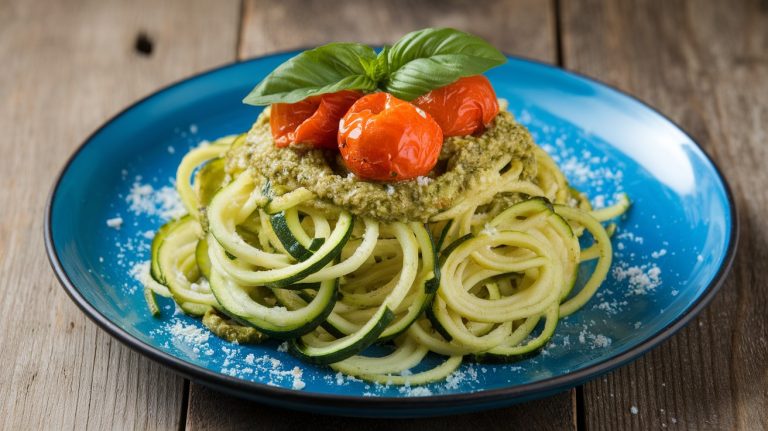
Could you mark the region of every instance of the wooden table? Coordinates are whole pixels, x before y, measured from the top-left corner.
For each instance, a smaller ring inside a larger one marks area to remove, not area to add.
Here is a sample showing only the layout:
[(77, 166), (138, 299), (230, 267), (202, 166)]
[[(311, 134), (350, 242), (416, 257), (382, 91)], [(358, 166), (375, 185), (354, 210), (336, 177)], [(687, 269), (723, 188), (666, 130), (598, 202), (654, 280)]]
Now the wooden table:
[[(488, 1), (352, 0), (331, 7), (330, 2), (293, 0), (201, 1), (48, 1), (0, 0), (0, 179), (0, 429), (291, 429), (303, 426), (312, 429), (531, 429), (768, 429), (768, 224), (764, 216), (768, 210), (768, 5), (767, 1), (734, 1), (492, 0)], [(70, 153), (101, 123), (130, 103), (168, 83), (215, 66), (269, 52), (339, 40), (388, 43), (408, 31), (427, 26), (454, 26), (482, 36), (504, 51), (553, 63), (600, 79), (649, 102), (687, 129), (716, 160), (733, 186), (743, 231), (736, 265), (717, 299), (687, 328), (639, 360), (570, 392), (506, 409), (458, 417), (405, 421), (350, 420), (277, 410), (234, 399), (189, 382), (121, 345), (92, 324), (65, 295), (49, 269), (42, 242), (43, 208), (53, 180)]]

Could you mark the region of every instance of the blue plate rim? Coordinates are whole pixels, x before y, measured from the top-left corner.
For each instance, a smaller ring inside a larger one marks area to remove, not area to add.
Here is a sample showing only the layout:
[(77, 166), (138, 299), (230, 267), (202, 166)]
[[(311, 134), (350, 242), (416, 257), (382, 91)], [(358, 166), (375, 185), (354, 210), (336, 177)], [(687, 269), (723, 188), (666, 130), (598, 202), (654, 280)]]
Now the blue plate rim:
[[(86, 138), (69, 157), (57, 175), (46, 202), (43, 231), (46, 254), (56, 277), (69, 297), (84, 314), (110, 335), (130, 348), (190, 379), (241, 397), (276, 405), (288, 406), (298, 409), (310, 403), (314, 404), (313, 408), (330, 407), (354, 416), (381, 416), (396, 409), (410, 411), (424, 410), (433, 411), (449, 407), (490, 405), (505, 399), (511, 404), (518, 400), (532, 399), (569, 389), (626, 364), (654, 348), (684, 327), (710, 303), (725, 282), (735, 259), (740, 233), (740, 222), (731, 187), (717, 164), (703, 147), (682, 127), (667, 116), (639, 98), (595, 78), (535, 59), (522, 56), (505, 54), (510, 59), (542, 66), (610, 89), (638, 103), (661, 117), (677, 128), (694, 144), (714, 170), (723, 187), (731, 216), (728, 248), (717, 273), (693, 304), (665, 327), (627, 351), (582, 369), (535, 382), (503, 388), (464, 393), (435, 395), (420, 397), (369, 397), (302, 392), (244, 380), (218, 373), (182, 360), (139, 340), (114, 323), (89, 302), (85, 298), (67, 275), (53, 242), (52, 206), (61, 182), (73, 162), (94, 137), (118, 118), (148, 100), (189, 81), (244, 64), (292, 53), (299, 53), (309, 47), (275, 52), (241, 61), (230, 62), (177, 80), (141, 98), (112, 116)], [(350, 411), (357, 408), (377, 408), (373, 415), (362, 412), (357, 414)], [(454, 413), (450, 411), (436, 414)]]

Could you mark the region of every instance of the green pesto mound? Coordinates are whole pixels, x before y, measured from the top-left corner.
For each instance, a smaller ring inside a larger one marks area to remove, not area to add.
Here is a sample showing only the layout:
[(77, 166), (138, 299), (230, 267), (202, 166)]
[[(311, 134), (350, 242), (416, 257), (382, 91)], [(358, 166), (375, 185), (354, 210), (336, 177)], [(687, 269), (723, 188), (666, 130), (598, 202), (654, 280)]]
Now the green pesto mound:
[(453, 206), (474, 190), (481, 190), (485, 184), (498, 178), (498, 171), (509, 161), (519, 161), (522, 165), (520, 180), (532, 180), (536, 174), (535, 145), (528, 130), (513, 119), (512, 115), (504, 111), (499, 113), (492, 124), (479, 136), (449, 137), (444, 143), (437, 166), (427, 177), (392, 183), (365, 182), (347, 172), (337, 153), (328, 150), (280, 148), (274, 146), (269, 123), (269, 109), (265, 109), (246, 136), (246, 144), (232, 151), (228, 156), (230, 169), (247, 168), (269, 179), (273, 185), (289, 191), (303, 186), (313, 192), (322, 201), (345, 209), (356, 215), (371, 217), (381, 221), (427, 221), (435, 215)]

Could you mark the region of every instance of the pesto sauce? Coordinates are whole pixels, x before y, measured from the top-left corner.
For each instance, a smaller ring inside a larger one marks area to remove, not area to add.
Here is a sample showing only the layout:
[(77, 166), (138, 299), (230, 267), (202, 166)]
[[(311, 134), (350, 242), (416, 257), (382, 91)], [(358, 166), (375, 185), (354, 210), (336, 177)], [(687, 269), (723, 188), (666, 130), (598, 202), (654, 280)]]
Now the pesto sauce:
[(449, 137), (444, 142), (436, 169), (427, 176), (412, 180), (389, 183), (363, 181), (352, 175), (334, 168), (334, 155), (327, 150), (313, 149), (278, 148), (274, 146), (269, 126), (269, 108), (261, 114), (248, 134), (245, 145), (233, 150), (228, 156), (228, 172), (246, 167), (288, 189), (305, 187), (316, 194), (320, 200), (345, 209), (356, 215), (371, 217), (381, 221), (427, 221), (433, 216), (453, 206), (470, 192), (498, 175), (500, 160), (517, 160), (522, 162), (523, 169), (520, 176), (522, 180), (532, 180), (536, 174), (535, 145), (528, 130), (513, 119), (512, 115), (504, 111), (499, 113), (492, 124), (479, 136)]
[(251, 326), (244, 326), (230, 319), (213, 309), (209, 309), (202, 318), (202, 323), (213, 333), (217, 336), (230, 342), (235, 342), (241, 344), (256, 344), (263, 341), (268, 337)]

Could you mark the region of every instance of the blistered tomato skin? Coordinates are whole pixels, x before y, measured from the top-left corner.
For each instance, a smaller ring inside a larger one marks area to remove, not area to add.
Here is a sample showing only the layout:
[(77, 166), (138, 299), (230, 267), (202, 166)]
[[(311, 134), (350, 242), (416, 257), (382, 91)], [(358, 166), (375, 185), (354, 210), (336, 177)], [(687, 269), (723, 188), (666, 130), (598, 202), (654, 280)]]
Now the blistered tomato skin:
[(338, 147), (348, 169), (361, 179), (388, 182), (407, 180), (428, 174), (435, 165), (442, 146), (443, 134), (438, 124), (426, 113), (412, 104), (397, 98), (387, 93), (375, 93), (364, 96), (355, 102), (340, 122), (338, 137)]
[(290, 145), (302, 144), (317, 148), (324, 148), (335, 149), (337, 145), (337, 135), (339, 121), (355, 101), (363, 95), (355, 91), (342, 91), (340, 92), (313, 96), (299, 102), (291, 104), (278, 103), (271, 106), (270, 126), (276, 147), (286, 147)]
[(451, 84), (431, 91), (419, 97), (412, 102), (414, 104), (430, 114), (441, 127), (445, 136), (464, 136), (482, 132), (493, 120), (499, 111), (497, 97), (488, 79), (480, 74), (469, 77), (462, 78)]

